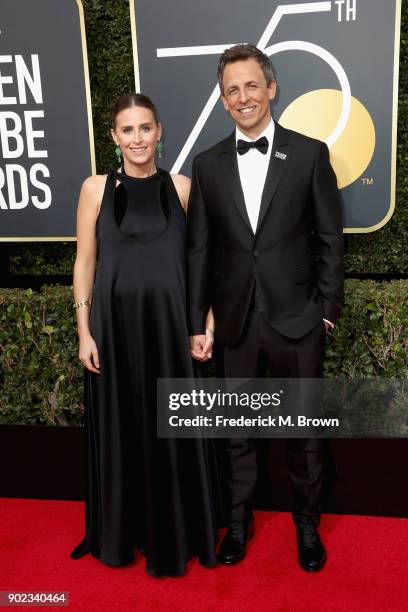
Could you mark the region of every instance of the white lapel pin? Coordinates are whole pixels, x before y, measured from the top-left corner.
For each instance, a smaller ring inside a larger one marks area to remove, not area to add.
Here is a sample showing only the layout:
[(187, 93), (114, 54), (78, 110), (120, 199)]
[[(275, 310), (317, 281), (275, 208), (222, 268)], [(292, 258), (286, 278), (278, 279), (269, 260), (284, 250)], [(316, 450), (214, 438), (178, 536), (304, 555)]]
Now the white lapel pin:
[(287, 155), (278, 151), (275, 152), (275, 157), (281, 159), (281, 160), (285, 160), (287, 157)]

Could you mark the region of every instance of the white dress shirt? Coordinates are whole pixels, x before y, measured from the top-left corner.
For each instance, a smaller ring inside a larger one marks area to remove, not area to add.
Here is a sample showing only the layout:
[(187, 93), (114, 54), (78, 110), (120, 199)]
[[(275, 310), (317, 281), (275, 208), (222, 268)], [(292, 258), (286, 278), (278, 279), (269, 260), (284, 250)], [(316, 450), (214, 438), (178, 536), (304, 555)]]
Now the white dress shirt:
[(267, 154), (261, 153), (258, 149), (253, 148), (240, 156), (237, 152), (238, 169), (248, 216), (254, 233), (256, 232), (262, 196), (272, 150), (275, 128), (274, 122), (272, 118), (269, 124), (262, 133), (253, 140), (244, 134), (236, 126), (236, 142), (240, 139), (251, 142), (265, 136), (269, 142)]

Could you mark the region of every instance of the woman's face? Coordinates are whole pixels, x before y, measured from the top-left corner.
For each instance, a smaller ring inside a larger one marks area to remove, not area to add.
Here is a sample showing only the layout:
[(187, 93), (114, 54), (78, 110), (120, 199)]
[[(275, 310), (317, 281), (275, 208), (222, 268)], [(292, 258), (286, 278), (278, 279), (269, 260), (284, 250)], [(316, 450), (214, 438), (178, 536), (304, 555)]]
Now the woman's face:
[(138, 165), (146, 165), (154, 159), (157, 143), (161, 137), (161, 125), (156, 123), (154, 116), (151, 110), (141, 107), (133, 107), (123, 110), (118, 113), (116, 117), (116, 124), (115, 128), (111, 130), (112, 137), (115, 143), (121, 148), (124, 161)]

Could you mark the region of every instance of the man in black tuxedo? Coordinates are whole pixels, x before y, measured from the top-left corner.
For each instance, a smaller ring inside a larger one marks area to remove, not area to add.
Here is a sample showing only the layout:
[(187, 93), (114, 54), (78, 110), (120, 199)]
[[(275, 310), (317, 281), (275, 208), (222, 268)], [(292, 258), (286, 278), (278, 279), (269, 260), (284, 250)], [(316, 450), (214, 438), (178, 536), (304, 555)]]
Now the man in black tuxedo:
[[(325, 144), (279, 126), (271, 117), (270, 104), (276, 93), (276, 83), (269, 58), (253, 45), (238, 45), (225, 51), (219, 60), (218, 75), (222, 102), (236, 124), (235, 133), (195, 158), (187, 224), (188, 264), (188, 294), (191, 353), (197, 359), (205, 359), (211, 349), (205, 330), (206, 315), (211, 305), (214, 313), (216, 342), (222, 347), (223, 375), (227, 377), (258, 377), (264, 375), (268, 367), (271, 375), (278, 378), (322, 378), (325, 334), (336, 324), (342, 300), (343, 274), (343, 245), (341, 212), (336, 179)], [(320, 439), (290, 439), (289, 444), (289, 469), (294, 492), (293, 518), (297, 527), (299, 562), (304, 569), (315, 572), (325, 564), (326, 554), (316, 529), (319, 522), (322, 481), (322, 452)], [(232, 501), (230, 525), (219, 551), (219, 561), (233, 565), (245, 556), (247, 542), (253, 530), (253, 520), (250, 506), (257, 475), (256, 450), (251, 440), (231, 439), (230, 444)]]

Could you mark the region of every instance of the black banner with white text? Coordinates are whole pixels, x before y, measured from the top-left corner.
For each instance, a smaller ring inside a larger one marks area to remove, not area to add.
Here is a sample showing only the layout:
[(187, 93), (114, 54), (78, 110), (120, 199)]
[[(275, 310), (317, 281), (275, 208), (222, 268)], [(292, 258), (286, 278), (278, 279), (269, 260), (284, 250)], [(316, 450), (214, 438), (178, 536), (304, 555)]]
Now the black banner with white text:
[(0, 139), (1, 153), (0, 176), (0, 241), (71, 239), (75, 237), (75, 210), (81, 184), (85, 177), (95, 172), (87, 61), (82, 3), (75, 0), (2, 0), (0, 14)]

